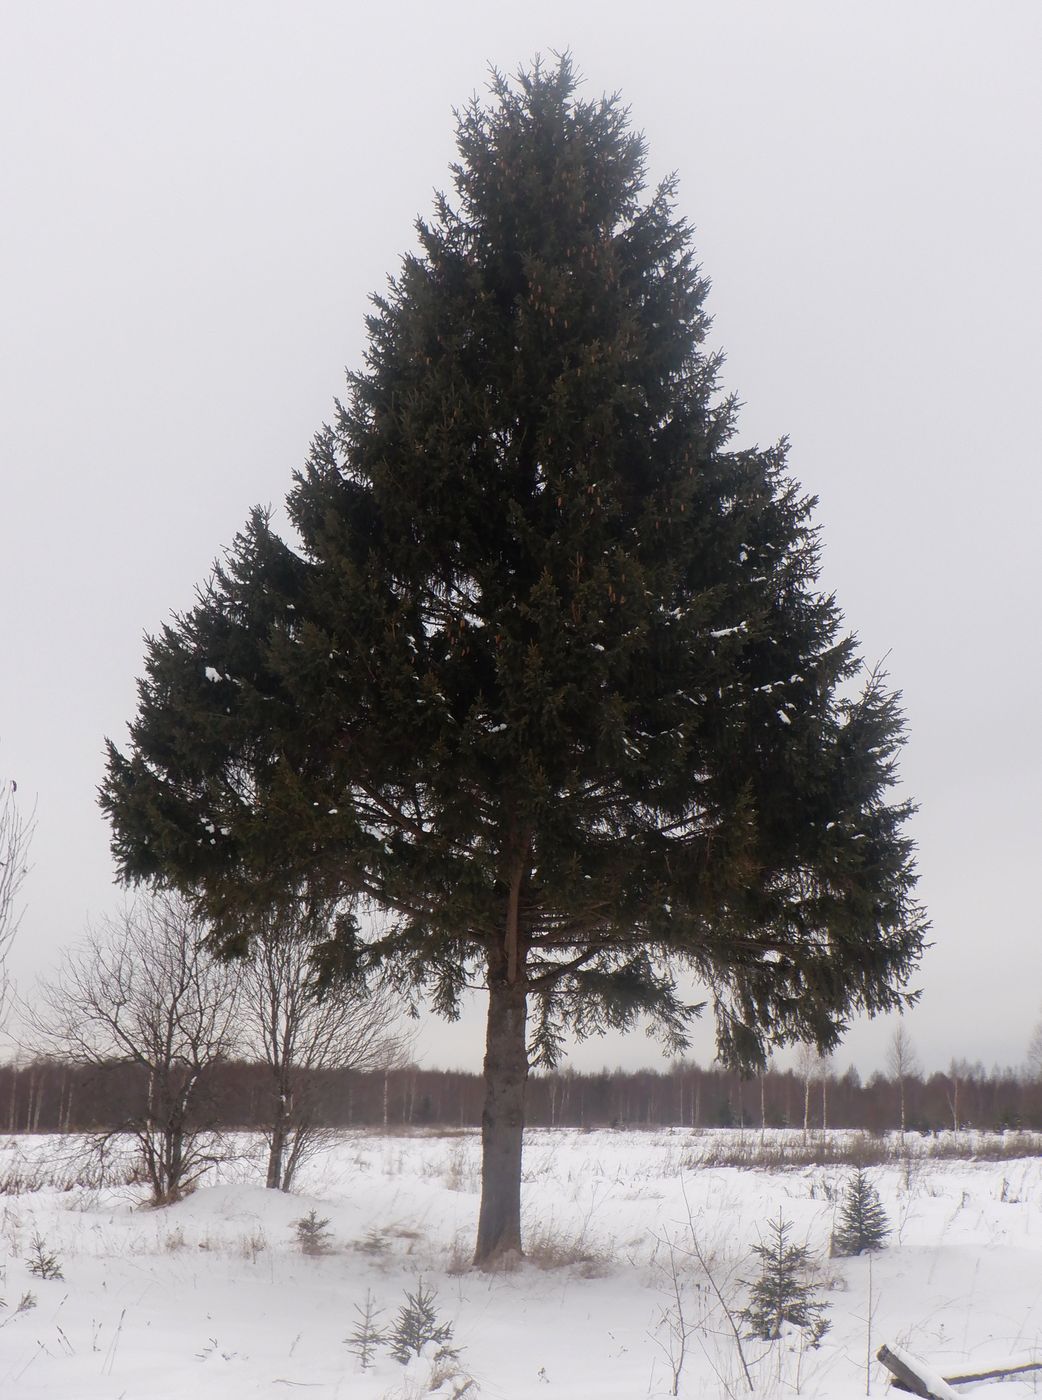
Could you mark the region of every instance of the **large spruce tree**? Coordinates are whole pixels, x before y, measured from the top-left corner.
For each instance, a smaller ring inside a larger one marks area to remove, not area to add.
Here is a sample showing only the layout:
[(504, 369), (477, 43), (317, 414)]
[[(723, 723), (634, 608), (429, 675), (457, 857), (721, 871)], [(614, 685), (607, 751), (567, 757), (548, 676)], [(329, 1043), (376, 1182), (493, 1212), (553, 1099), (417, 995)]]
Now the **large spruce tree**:
[(712, 998), (722, 1057), (752, 1067), (769, 1044), (803, 1039), (831, 1049), (852, 1010), (892, 1010), (924, 944), (904, 802), (890, 798), (902, 716), (878, 675), (858, 682), (859, 660), (832, 598), (820, 593), (812, 504), (787, 473), (784, 448), (734, 450), (734, 402), (718, 395), (716, 357), (704, 351), (706, 287), (669, 183), (646, 194), (644, 144), (618, 100), (580, 101), (569, 60), (503, 80), (459, 114), (455, 198), (442, 197), (385, 298), (375, 298), (366, 359), (287, 497), (294, 535), (288, 542), (256, 511), (191, 610), (151, 640), (128, 754), (111, 746), (103, 799), (122, 876), (193, 890), (223, 949), (234, 951), (271, 907), (305, 897), (340, 899), (343, 914), (322, 953), (325, 977), (361, 978), (381, 964), (451, 1017), (471, 984), (488, 991), (483, 1187), (475, 1260), (520, 1248), (520, 1181), (525, 1082), (533, 1055), (552, 1062), (567, 1026), (581, 1035), (648, 1016), (679, 1046), (691, 1011), (675, 993), (675, 972), (689, 969)]

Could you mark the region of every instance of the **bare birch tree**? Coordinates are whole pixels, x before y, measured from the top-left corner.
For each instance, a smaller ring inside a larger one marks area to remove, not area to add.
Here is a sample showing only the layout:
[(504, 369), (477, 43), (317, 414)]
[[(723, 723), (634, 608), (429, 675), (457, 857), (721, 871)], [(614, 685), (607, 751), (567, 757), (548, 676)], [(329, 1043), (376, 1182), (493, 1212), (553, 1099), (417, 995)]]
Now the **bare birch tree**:
[(827, 1135), (828, 1125), (828, 1090), (834, 1067), (834, 1057), (830, 1055), (819, 1055), (818, 1070), (821, 1082), (822, 1108), (822, 1136)]
[(903, 1019), (898, 1021), (890, 1041), (887, 1054), (887, 1067), (891, 1077), (897, 1082), (899, 1094), (899, 1116), (901, 1141), (904, 1142), (906, 1127), (906, 1081), (920, 1072), (919, 1060)]
[(830, 1058), (823, 1057), (816, 1047), (808, 1043), (800, 1043), (797, 1048), (795, 1062), (796, 1072), (803, 1081), (804, 1099), (803, 1134), (805, 1139), (809, 1136), (810, 1120), (811, 1087), (815, 1080), (820, 1078), (822, 1082), (823, 1106), (823, 1132), (825, 1125), (825, 1118), (827, 1111), (827, 1078), (830, 1066)]
[(1035, 1081), (1042, 1081), (1042, 1019), (1035, 1026), (1028, 1048), (1026, 1068), (1028, 1079)]
[(95, 1140), (100, 1149), (119, 1131), (133, 1136), (139, 1164), (157, 1206), (177, 1200), (189, 1190), (215, 1158), (214, 1121), (209, 1107), (208, 1071), (233, 1051), (239, 1011), (238, 969), (215, 960), (203, 945), (206, 931), (193, 916), (186, 901), (166, 896), (140, 901), (90, 932), (81, 944), (66, 952), (55, 978), (41, 981), (35, 1002), (25, 1015), (34, 1050), (74, 1064), (107, 1068), (117, 1064), (140, 1066), (143, 1081), (140, 1105), (124, 1121)]
[(9, 985), (7, 969), (7, 956), (21, 919), (19, 897), (22, 884), (28, 870), (28, 853), (35, 823), (32, 809), (28, 814), (21, 810), (17, 797), (17, 783), (10, 779), (0, 779), (0, 1025), (2, 1025), (9, 998)]
[(323, 1072), (331, 1070), (388, 1071), (406, 1064), (413, 1038), (405, 1022), (405, 1006), (385, 985), (368, 990), (333, 987), (318, 992), (312, 957), (316, 941), (327, 934), (333, 910), (322, 907), (270, 918), (256, 935), (254, 951), (242, 970), (242, 1054), (267, 1066), (270, 1073), (271, 1104), (269, 1109), (267, 1187), (288, 1191), (300, 1166), (330, 1134), (320, 1121), (318, 1093)]

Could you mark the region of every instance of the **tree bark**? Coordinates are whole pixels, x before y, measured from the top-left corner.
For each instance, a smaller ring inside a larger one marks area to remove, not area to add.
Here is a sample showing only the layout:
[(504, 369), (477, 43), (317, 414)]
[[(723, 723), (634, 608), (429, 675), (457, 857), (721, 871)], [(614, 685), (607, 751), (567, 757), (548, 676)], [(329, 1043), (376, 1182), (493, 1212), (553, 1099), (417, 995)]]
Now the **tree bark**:
[(267, 1189), (284, 1190), (288, 1189), (288, 1184), (285, 1180), (283, 1166), (289, 1126), (289, 1116), (284, 1092), (280, 1091), (277, 1096), (269, 1139), (269, 1151), (266, 1184)]
[(512, 951), (508, 931), (507, 946), (490, 948), (488, 963), (489, 996), (484, 1070), (485, 1100), (482, 1118), (482, 1189), (474, 1264), (487, 1269), (506, 1253), (521, 1252), (520, 1204), (525, 1092), (529, 1066), (526, 1039), (527, 996), (523, 964), (515, 939)]
[(311, 1134), (302, 1123), (290, 1130), (288, 1138), (289, 1150), (284, 1160), (280, 1190), (288, 1193), (292, 1188), (293, 1183), (304, 1152), (311, 1140)]
[(810, 1078), (808, 1072), (804, 1082), (804, 1107), (803, 1136), (805, 1140), (808, 1136), (809, 1128), (810, 1102)]

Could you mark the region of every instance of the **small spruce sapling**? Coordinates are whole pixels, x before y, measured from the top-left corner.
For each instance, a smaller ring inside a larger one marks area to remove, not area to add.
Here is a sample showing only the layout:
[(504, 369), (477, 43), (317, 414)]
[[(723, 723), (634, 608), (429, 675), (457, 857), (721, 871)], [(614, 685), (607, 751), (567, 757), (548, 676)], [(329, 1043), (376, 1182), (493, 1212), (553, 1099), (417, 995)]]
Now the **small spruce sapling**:
[(30, 1243), (30, 1253), (24, 1263), (30, 1274), (44, 1280), (60, 1280), (64, 1278), (60, 1259), (56, 1253), (50, 1251), (40, 1234), (35, 1232)]
[(354, 1304), (356, 1321), (345, 1343), (349, 1349), (358, 1359), (363, 1371), (368, 1370), (374, 1361), (376, 1350), (388, 1341), (387, 1333), (379, 1323), (384, 1311), (377, 1307), (372, 1292), (367, 1290), (363, 1305)]
[(296, 1231), (297, 1241), (302, 1252), (309, 1256), (318, 1256), (328, 1253), (331, 1247), (332, 1233), (328, 1228), (330, 1222), (328, 1218), (319, 1218), (313, 1208), (307, 1216), (291, 1222)]
[(439, 1322), (435, 1303), (437, 1295), (434, 1289), (426, 1287), (421, 1277), (414, 1292), (406, 1291), (404, 1304), (400, 1308), (387, 1338), (392, 1356), (403, 1365), (407, 1364), (413, 1355), (420, 1355), (425, 1345), (431, 1342), (438, 1344), (437, 1356), (455, 1358), (459, 1351), (449, 1346), (453, 1333), (453, 1324)]
[(811, 1256), (808, 1247), (790, 1243), (791, 1224), (779, 1212), (778, 1220), (769, 1222), (767, 1238), (752, 1248), (760, 1263), (760, 1275), (748, 1285), (751, 1299), (742, 1314), (751, 1335), (767, 1341), (779, 1340), (783, 1324), (788, 1323), (805, 1332), (812, 1346), (818, 1346), (830, 1325), (825, 1316), (826, 1305), (816, 1297), (808, 1276)]
[(863, 1168), (858, 1167), (846, 1185), (840, 1209), (839, 1223), (831, 1239), (831, 1255), (836, 1256), (854, 1256), (883, 1248), (890, 1226), (877, 1191)]

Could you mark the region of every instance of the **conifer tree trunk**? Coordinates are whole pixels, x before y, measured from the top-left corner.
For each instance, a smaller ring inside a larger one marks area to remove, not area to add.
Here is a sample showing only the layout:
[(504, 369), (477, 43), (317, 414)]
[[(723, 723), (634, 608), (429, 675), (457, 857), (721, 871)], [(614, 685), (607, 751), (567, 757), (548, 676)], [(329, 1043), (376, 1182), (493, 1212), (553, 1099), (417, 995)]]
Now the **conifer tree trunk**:
[(482, 1120), (482, 1191), (474, 1263), (483, 1268), (505, 1253), (521, 1250), (520, 1216), (522, 1143), (528, 1062), (526, 1038), (527, 994), (522, 966), (509, 967), (506, 950), (497, 946), (490, 949), (488, 963), (489, 995), (484, 1069), (485, 1099)]

